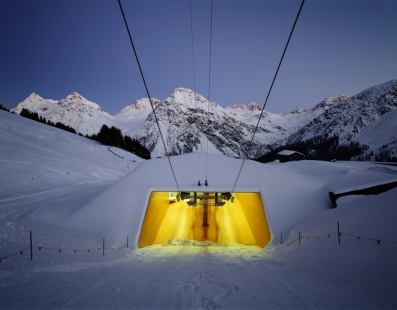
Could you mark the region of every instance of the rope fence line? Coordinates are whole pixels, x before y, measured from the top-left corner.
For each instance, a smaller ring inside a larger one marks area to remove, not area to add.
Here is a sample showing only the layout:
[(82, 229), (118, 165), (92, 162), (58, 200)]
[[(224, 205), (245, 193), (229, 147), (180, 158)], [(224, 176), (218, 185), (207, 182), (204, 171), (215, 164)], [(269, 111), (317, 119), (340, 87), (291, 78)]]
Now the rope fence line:
[(301, 235), (301, 233), (299, 230), (299, 236), (293, 240), (287, 243), (283, 243), (282, 233), (281, 236), (281, 240), (280, 244), (288, 245), (293, 244), (294, 244), (294, 242), (298, 241), (299, 245), (301, 244), (301, 240), (303, 240), (307, 239), (308, 242), (311, 239), (317, 239), (317, 240), (330, 238), (333, 234), (338, 236), (338, 244), (341, 244), (341, 236), (347, 236), (352, 237), (357, 239), (357, 241), (364, 240), (376, 241), (376, 244), (379, 245), (382, 243), (392, 243), (397, 244), (397, 241), (386, 240), (373, 238), (364, 237), (356, 235), (349, 234), (341, 232), (339, 228), (339, 221), (337, 222), (338, 230), (339, 231), (331, 233), (322, 235), (314, 236), (305, 236)]
[(396, 243), (397, 245), (397, 241), (384, 240), (371, 238), (364, 237), (352, 235), (344, 233), (344, 235), (357, 238), (357, 241), (360, 241), (360, 239), (366, 240), (370, 240), (378, 242), (376, 243), (379, 244), (381, 243), (379, 242), (390, 243)]
[(0, 262), (1, 264), (2, 260), (16, 255), (22, 255), (24, 251), (28, 250), (29, 249), (31, 248), (29, 247), (27, 248), (26, 248), (17, 252), (8, 255), (0, 258)]
[[(335, 235), (339, 233), (337, 232), (332, 233), (318, 236), (301, 236), (301, 239), (305, 239), (309, 240), (311, 239), (315, 239), (319, 240), (321, 238), (330, 238), (331, 235)], [(340, 234), (342, 234), (341, 232)]]
[(40, 245), (33, 245), (32, 231), (30, 231), (30, 246), (22, 250), (20, 250), (12, 254), (7, 255), (2, 257), (0, 257), (0, 262), (1, 264), (4, 259), (17, 255), (23, 255), (23, 252), (30, 250), (30, 259), (33, 260), (33, 248), (37, 248), (39, 250), (37, 251), (45, 250), (49, 250), (58, 251), (58, 253), (67, 252), (73, 252), (75, 253), (80, 252), (101, 251), (102, 249), (103, 256), (105, 256), (105, 252), (106, 250), (110, 250), (114, 251), (117, 250), (121, 250), (125, 248), (129, 248), (129, 238), (127, 235), (127, 243), (119, 247), (113, 247), (109, 248), (105, 246), (105, 238), (103, 238), (103, 245), (102, 247), (86, 249), (68, 249), (56, 247), (48, 247)]
[[(23, 252), (30, 249), (31, 260), (33, 260), (33, 248), (37, 248), (39, 252), (43, 249), (48, 250), (58, 251), (58, 253), (67, 252), (72, 252), (76, 253), (79, 252), (102, 251), (104, 256), (106, 250), (110, 250), (114, 251), (117, 250), (121, 250), (129, 247), (128, 236), (127, 237), (127, 243), (119, 247), (115, 247), (107, 248), (105, 245), (105, 238), (103, 238), (103, 246), (101, 247), (86, 249), (70, 249), (41, 246), (42, 245), (33, 245), (32, 235), (32, 231), (30, 231), (30, 246), (26, 248), (5, 256), (0, 257), (0, 264), (5, 259), (17, 255), (23, 255)], [(288, 245), (293, 244), (297, 241), (300, 246), (301, 240), (308, 239), (306, 240), (315, 239), (320, 240), (320, 238), (329, 239), (333, 235), (338, 235), (338, 244), (341, 244), (341, 236), (347, 236), (352, 237), (357, 239), (357, 241), (364, 240), (376, 241), (377, 246), (382, 244), (380, 243), (390, 243), (397, 244), (397, 241), (386, 240), (366, 237), (344, 233), (339, 230), (339, 222), (337, 222), (338, 226), (338, 231), (331, 233), (322, 235), (314, 236), (302, 236), (299, 230), (299, 236), (288, 243), (284, 243), (281, 235), (281, 240), (280, 244)]]
[[(76, 249), (72, 250), (70, 249), (56, 248), (52, 248), (41, 246), (33, 246), (33, 248), (38, 248), (39, 251), (43, 250), (41, 249), (48, 250), (52, 250), (59, 251), (59, 253), (64, 252), (75, 252), (73, 253), (80, 252), (84, 252), (97, 251), (95, 250), (99, 251), (105, 249), (103, 250), (108, 250), (110, 249), (106, 247), (105, 248), (99, 247), (101, 248), (83, 249)], [(121, 250), (122, 248), (126, 248), (126, 245), (116, 248), (110, 248), (112, 250)]]

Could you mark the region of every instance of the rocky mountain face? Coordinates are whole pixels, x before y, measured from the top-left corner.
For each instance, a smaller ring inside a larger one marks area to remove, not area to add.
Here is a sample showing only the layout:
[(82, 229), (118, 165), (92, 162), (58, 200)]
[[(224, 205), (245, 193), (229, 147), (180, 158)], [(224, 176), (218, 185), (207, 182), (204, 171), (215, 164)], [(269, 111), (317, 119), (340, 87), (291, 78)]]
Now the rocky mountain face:
[(37, 113), (49, 120), (55, 123), (60, 122), (75, 129), (78, 132), (90, 135), (99, 131), (103, 124), (111, 125), (114, 121), (114, 117), (102, 110), (102, 108), (97, 104), (86, 99), (76, 92), (73, 92), (64, 99), (58, 101), (49, 99), (44, 99), (33, 92), (29, 97), (19, 104), (13, 109), (11, 111), (19, 114), (22, 110), (24, 108)]
[(340, 141), (344, 144), (354, 141), (369, 145), (373, 152), (380, 148), (386, 149), (390, 149), (391, 153), (397, 154), (397, 79), (365, 90), (356, 95), (348, 97), (344, 96), (325, 100), (314, 108), (324, 108), (324, 111), (298, 130), (289, 136), (288, 143), (304, 140), (314, 136), (321, 136), (327, 134), (330, 136), (335, 135), (340, 136)]
[[(156, 110), (156, 114), (167, 148), (168, 153), (173, 154), (180, 154), (201, 151), (206, 151), (208, 142), (210, 149), (232, 157), (241, 157), (247, 154), (252, 157), (254, 157), (266, 151), (266, 146), (261, 140), (264, 132), (271, 132), (267, 129), (259, 126), (258, 135), (252, 142), (252, 147), (250, 147), (250, 140), (255, 129), (254, 125), (240, 120), (233, 116), (215, 102), (208, 103), (206, 99), (190, 90), (179, 88), (178, 87), (170, 97), (163, 101), (159, 101)], [(153, 153), (159, 155), (164, 154), (162, 143), (155, 119), (154, 114), (150, 113), (145, 124), (134, 136)]]
[(152, 99), (167, 151), (164, 149), (150, 102), (147, 98), (137, 100), (114, 116), (109, 115), (97, 104), (89, 101), (77, 93), (73, 93), (60, 101), (44, 99), (34, 93), (12, 110), (19, 114), (23, 107), (35, 112), (49, 120), (63, 123), (74, 128), (79, 132), (90, 135), (98, 132), (103, 124), (120, 128), (123, 134), (137, 139), (151, 151), (152, 157), (164, 156), (166, 152), (174, 155), (192, 152), (207, 151), (224, 154), (233, 157), (245, 157), (256, 158), (267, 152), (270, 148), (290, 142), (304, 140), (317, 135), (339, 135), (342, 142), (358, 141), (369, 145), (371, 150), (375, 151), (382, 147), (397, 155), (397, 108), (397, 79), (383, 84), (369, 88), (354, 96), (341, 96), (326, 99), (309, 110), (296, 109), (286, 114), (274, 114), (264, 111), (256, 135), (251, 139), (261, 113), (261, 108), (256, 103), (236, 104), (224, 109), (214, 102), (209, 102), (202, 96), (188, 89), (178, 88), (165, 100)]

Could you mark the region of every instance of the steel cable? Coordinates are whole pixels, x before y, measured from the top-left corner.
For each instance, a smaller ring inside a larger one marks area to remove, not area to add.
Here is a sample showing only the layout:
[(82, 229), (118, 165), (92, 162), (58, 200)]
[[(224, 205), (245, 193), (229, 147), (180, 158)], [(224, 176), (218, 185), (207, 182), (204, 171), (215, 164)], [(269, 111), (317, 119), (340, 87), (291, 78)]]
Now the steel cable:
[(179, 194), (180, 191), (178, 183), (173, 169), (168, 151), (164, 140), (155, 110), (153, 104), (143, 73), (138, 57), (133, 41), (128, 25), (122, 6), (120, 0), (118, 0), (119, 5), (125, 24), (134, 53), (139, 69), (143, 83), (144, 83), (145, 89), (148, 96), (157, 125), (166, 154), (176, 185)]
[[(211, 4), (210, 23), (210, 37), (209, 56), (209, 60), (208, 81), (208, 92), (207, 119), (207, 129), (208, 131), (209, 119), (210, 100), (211, 82), (211, 72), (212, 52), (212, 41), (213, 21), (213, 0), (211, 0)], [(207, 136), (207, 140), (206, 165), (206, 177), (205, 184), (207, 187), (208, 183), (208, 176), (207, 178), (208, 170), (208, 143), (209, 139)]]
[[(192, 0), (190, 0), (190, 14), (191, 42), (192, 60), (193, 78), (193, 82), (194, 102), (194, 107), (196, 110), (196, 82), (195, 63), (194, 46), (194, 42), (193, 23), (192, 4)], [(201, 177), (200, 172), (200, 154), (199, 151), (197, 155), (198, 169), (198, 184), (200, 187), (200, 181)], [(201, 142), (200, 145), (201, 147)]]
[[(290, 33), (286, 44), (280, 60), (276, 71), (263, 106), (256, 125), (254, 132), (250, 141), (250, 148), (252, 147), (252, 143), (257, 130), (264, 111), (266, 105), (276, 79), (283, 60), (285, 54), (289, 44), (291, 38), (298, 20), (304, 4), (305, 0), (302, 0), (302, 2), (296, 17), (292, 28)], [(246, 155), (245, 155), (239, 171), (235, 182), (233, 188), (231, 192), (234, 192), (236, 186), (243, 167), (248, 155), (246, 152)]]

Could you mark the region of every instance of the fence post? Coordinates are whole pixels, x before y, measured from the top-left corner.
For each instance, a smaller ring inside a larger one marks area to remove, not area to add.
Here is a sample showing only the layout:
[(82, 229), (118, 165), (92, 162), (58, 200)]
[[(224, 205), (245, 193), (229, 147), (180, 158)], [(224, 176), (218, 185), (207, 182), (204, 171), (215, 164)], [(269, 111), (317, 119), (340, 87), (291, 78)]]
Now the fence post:
[(338, 230), (338, 243), (340, 246), (340, 232), (339, 221), (337, 222)]
[(299, 241), (299, 245), (300, 245), (301, 239), (301, 232), (299, 230), (299, 239), (298, 237)]
[(283, 244), (282, 233), (281, 234), (281, 243), (279, 244)]
[(105, 256), (105, 238), (103, 238), (103, 256)]
[(127, 249), (129, 247), (128, 236), (127, 237)]
[(31, 260), (33, 260), (33, 252), (32, 237), (32, 231), (30, 231), (30, 252)]

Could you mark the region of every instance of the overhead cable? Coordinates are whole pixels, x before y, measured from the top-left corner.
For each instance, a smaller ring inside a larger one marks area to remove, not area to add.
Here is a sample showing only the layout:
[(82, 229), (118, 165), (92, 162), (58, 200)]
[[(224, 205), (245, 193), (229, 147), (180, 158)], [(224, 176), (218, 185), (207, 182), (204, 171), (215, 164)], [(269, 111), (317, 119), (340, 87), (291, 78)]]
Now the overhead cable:
[(155, 111), (153, 104), (143, 73), (138, 57), (132, 38), (128, 25), (122, 6), (120, 0), (118, 0), (119, 5), (125, 24), (134, 53), (139, 69), (143, 83), (144, 83), (145, 89), (148, 96), (157, 125), (161, 138), (166, 154), (176, 185), (178, 192), (180, 192), (179, 186), (173, 169), (167, 148), (165, 143), (157, 117)]
[[(306, 0), (302, 0), (302, 2), (296, 17), (292, 28), (290, 33), (286, 44), (280, 60), (276, 71), (274, 76), (270, 87), (265, 101), (260, 114), (254, 131), (249, 145), (252, 147), (252, 143), (257, 130), (264, 111), (266, 105), (271, 92), (275, 81), (282, 63), (283, 59), (289, 44), (291, 38), (298, 20), (305, 1)], [(243, 167), (248, 154), (247, 153), (244, 157), (244, 158), (239, 171), (235, 182), (232, 191), (233, 193), (237, 183)]]
[[(209, 114), (210, 100), (211, 80), (211, 70), (212, 50), (212, 38), (213, 18), (213, 0), (211, 0), (211, 6), (210, 25), (210, 37), (209, 56), (209, 62), (208, 81), (208, 97), (207, 114), (207, 129), (208, 131), (209, 118), (210, 112)], [(209, 138), (207, 136), (207, 143), (206, 162), (206, 174), (205, 185), (208, 186), (208, 179), (207, 175), (208, 169), (208, 142)]]
[[(190, 0), (190, 10), (191, 38), (191, 44), (192, 58), (193, 78), (193, 82), (194, 102), (194, 106), (196, 109), (196, 79), (195, 66), (194, 47), (194, 43), (193, 24), (192, 3), (192, 0)], [(200, 155), (199, 151), (197, 155), (198, 169), (198, 186), (201, 186), (201, 182), (200, 167)]]

